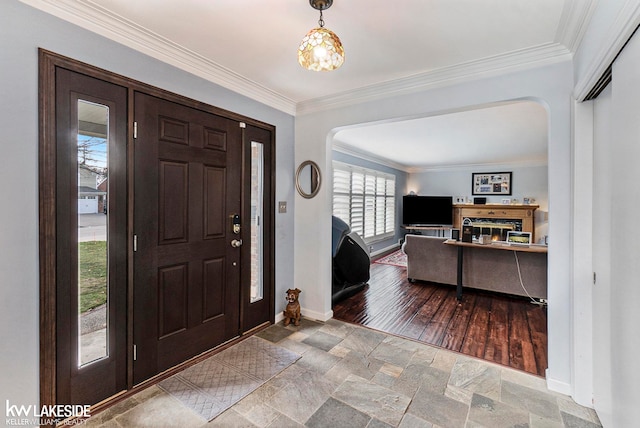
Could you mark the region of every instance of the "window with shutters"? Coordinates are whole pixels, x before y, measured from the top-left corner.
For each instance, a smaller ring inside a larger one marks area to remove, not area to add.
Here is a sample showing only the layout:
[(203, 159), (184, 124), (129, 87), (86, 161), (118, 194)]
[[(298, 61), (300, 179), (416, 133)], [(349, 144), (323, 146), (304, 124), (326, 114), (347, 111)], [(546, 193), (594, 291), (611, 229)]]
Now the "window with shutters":
[(333, 162), (333, 214), (344, 221), (367, 242), (371, 242), (395, 236), (395, 176), (374, 170), (338, 162)]

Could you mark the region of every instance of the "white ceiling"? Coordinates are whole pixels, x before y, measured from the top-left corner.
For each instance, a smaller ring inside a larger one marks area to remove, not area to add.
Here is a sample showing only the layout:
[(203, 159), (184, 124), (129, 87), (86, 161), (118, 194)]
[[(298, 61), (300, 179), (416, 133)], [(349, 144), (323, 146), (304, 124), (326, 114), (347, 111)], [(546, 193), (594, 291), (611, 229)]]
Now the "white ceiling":
[(534, 102), (527, 102), (507, 103), (455, 113), (387, 123), (374, 124), (341, 130), (335, 134), (335, 146), (339, 151), (378, 161), (383, 158), (387, 165), (408, 171), (488, 165), (547, 165), (548, 120), (545, 108)]
[[(309, 5), (308, 0), (273, 0), (266, 2), (226, 0), (20, 0), (26, 3), (271, 106), (293, 114), (320, 108), (325, 104), (339, 100), (355, 101), (375, 91), (378, 96), (403, 90), (445, 83), (448, 79), (471, 78), (479, 73), (499, 73), (523, 66), (547, 63), (570, 57), (578, 46), (596, 0), (398, 0), (393, 2), (365, 0), (334, 0), (333, 6), (324, 13), (325, 25), (340, 37), (345, 49), (345, 63), (340, 69), (330, 72), (314, 72), (303, 69), (297, 62), (296, 51), (301, 38), (318, 23), (319, 13)], [(354, 149), (365, 149), (361, 142), (367, 139), (371, 150), (382, 156), (375, 135), (388, 135), (393, 132), (424, 142), (423, 135), (430, 135), (431, 153), (446, 153), (446, 148), (436, 146), (436, 141), (447, 141), (441, 122), (461, 120), (440, 116), (410, 123), (380, 125), (341, 132), (341, 144), (354, 144)], [(483, 128), (486, 140), (473, 139), (475, 131), (456, 136), (456, 141), (475, 141), (490, 151), (491, 141), (504, 139), (489, 137), (490, 129), (504, 133), (504, 125)], [(511, 111), (505, 105), (477, 113), (487, 122), (492, 111), (514, 117), (519, 113), (530, 114), (526, 107), (519, 105)], [(393, 161), (411, 167), (416, 151), (413, 157), (397, 157)], [(540, 156), (540, 146), (532, 144), (531, 158)], [(449, 157), (461, 152), (448, 143)], [(525, 154), (521, 151), (509, 155), (514, 159)], [(467, 111), (462, 117), (473, 119), (474, 115)], [(466, 162), (459, 156), (448, 161)], [(436, 163), (432, 157), (423, 161), (429, 164)]]
[(340, 37), (346, 51), (346, 62), (337, 72), (308, 72), (297, 63), (296, 52), (302, 37), (317, 24), (320, 13), (310, 7), (308, 0), (274, 0), (263, 2), (228, 0), (205, 1), (199, 0), (93, 0), (100, 6), (176, 43), (296, 102), (303, 101), (483, 58), (554, 42), (565, 2), (556, 0), (402, 0), (393, 2), (364, 0), (336, 0), (331, 8), (324, 12), (325, 25)]

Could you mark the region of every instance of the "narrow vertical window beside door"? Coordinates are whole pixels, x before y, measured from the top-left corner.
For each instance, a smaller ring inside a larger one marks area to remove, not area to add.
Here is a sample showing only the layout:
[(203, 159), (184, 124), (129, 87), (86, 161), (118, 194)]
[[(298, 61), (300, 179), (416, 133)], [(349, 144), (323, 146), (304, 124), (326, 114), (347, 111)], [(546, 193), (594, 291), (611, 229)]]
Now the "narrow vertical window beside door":
[(253, 303), (262, 300), (264, 295), (263, 270), (263, 227), (262, 223), (264, 204), (263, 180), (264, 172), (264, 149), (262, 143), (252, 142), (251, 145), (251, 244), (250, 248), (251, 252), (251, 287), (250, 302)]
[(78, 107), (77, 163), (78, 181), (77, 237), (78, 265), (78, 350), (78, 367), (109, 357), (108, 340), (108, 229), (108, 171), (109, 107), (79, 99)]

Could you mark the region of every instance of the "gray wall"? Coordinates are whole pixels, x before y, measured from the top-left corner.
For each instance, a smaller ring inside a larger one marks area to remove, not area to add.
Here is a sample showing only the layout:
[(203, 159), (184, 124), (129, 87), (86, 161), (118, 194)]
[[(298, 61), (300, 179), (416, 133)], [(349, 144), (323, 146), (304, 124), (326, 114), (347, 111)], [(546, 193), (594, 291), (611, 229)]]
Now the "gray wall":
[(279, 298), (293, 281), (293, 247), (294, 213), (293, 162), (294, 118), (286, 114), (155, 60), (13, 0), (0, 2), (0, 136), (2, 155), (0, 159), (0, 196), (2, 200), (0, 214), (0, 337), (2, 348), (0, 355), (0, 399), (15, 404), (34, 405), (39, 403), (39, 353), (38, 200), (38, 47), (43, 48), (212, 105), (272, 124), (276, 126), (276, 201), (288, 201), (288, 213), (276, 215), (276, 314), (284, 308), (284, 299)]

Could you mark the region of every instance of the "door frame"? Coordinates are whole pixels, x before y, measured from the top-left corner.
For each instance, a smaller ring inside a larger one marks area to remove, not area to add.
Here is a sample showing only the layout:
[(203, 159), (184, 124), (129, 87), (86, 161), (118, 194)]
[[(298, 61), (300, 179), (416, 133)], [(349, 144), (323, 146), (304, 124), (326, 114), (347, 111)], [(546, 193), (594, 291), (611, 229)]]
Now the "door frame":
[[(126, 87), (128, 91), (127, 134), (127, 177), (133, 177), (133, 95), (135, 91), (142, 92), (219, 115), (266, 130), (271, 133), (269, 173), (264, 178), (270, 181), (271, 192), (265, 195), (265, 207), (272, 215), (268, 227), (271, 232), (269, 241), (264, 247), (272, 264), (265, 266), (265, 286), (271, 289), (270, 322), (275, 323), (275, 215), (275, 126), (185, 97), (40, 48), (38, 52), (39, 60), (39, 202), (39, 279), (40, 308), (39, 315), (40, 347), (40, 405), (56, 405), (56, 377), (56, 303), (56, 244), (57, 238), (55, 202), (57, 197), (55, 176), (56, 164), (56, 133), (55, 96), (56, 68), (62, 68)], [(133, 388), (133, 244), (133, 180), (129, 179), (127, 188), (127, 314), (127, 395), (158, 381), (161, 377), (156, 377)], [(109, 399), (97, 405), (96, 409), (109, 406)], [(240, 332), (246, 333), (240, 317)], [(173, 373), (171, 371), (163, 374), (162, 379)], [(243, 177), (248, 172), (243, 169)], [(182, 367), (176, 366), (175, 372)]]

